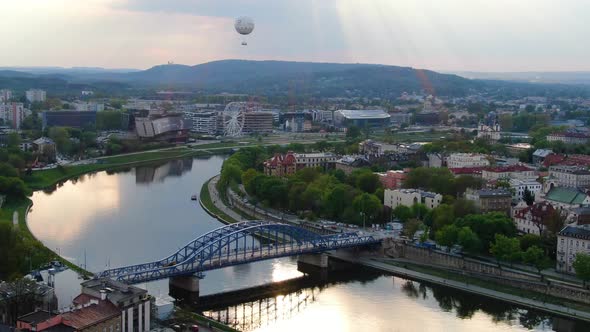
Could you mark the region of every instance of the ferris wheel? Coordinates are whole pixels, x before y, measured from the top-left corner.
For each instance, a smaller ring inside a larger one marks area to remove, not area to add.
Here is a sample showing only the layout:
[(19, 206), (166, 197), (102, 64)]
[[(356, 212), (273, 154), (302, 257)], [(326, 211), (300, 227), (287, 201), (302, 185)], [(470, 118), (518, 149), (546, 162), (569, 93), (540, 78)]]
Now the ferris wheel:
[(245, 117), (244, 114), (246, 106), (244, 102), (230, 102), (225, 108), (223, 113), (224, 129), (224, 136), (237, 137), (242, 135), (244, 126), (244, 121)]

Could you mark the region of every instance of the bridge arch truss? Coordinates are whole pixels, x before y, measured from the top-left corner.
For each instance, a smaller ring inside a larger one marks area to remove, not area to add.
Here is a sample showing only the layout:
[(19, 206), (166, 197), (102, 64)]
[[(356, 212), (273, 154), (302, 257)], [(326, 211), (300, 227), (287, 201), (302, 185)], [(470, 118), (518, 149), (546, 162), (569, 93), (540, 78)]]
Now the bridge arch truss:
[(127, 283), (134, 284), (172, 277), (195, 274), (199, 275), (203, 272), (219, 268), (274, 258), (323, 252), (336, 249), (374, 244), (380, 242), (371, 236), (365, 236), (354, 233), (343, 233), (332, 235), (320, 235), (295, 225), (263, 221), (246, 221), (220, 227), (195, 239), (171, 255), (157, 261), (112, 269), (97, 273), (94, 277), (103, 278), (112, 278)]

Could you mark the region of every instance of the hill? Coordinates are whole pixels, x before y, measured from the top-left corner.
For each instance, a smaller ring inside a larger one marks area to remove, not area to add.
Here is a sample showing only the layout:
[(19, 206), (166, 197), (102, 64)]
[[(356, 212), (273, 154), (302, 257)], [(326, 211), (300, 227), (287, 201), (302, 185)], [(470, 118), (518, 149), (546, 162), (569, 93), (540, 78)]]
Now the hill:
[(286, 95), (291, 94), (328, 97), (349, 96), (382, 97), (382, 98), (397, 97), (403, 91), (419, 91), (424, 90), (443, 95), (463, 95), (468, 92), (480, 89), (482, 84), (455, 75), (441, 74), (431, 71), (404, 67), (363, 64), (314, 63), (304, 62), (268, 61), (223, 60), (193, 66), (179, 65), (159, 65), (144, 71), (122, 74), (107, 74), (99, 77), (145, 86), (186, 87), (211, 93), (225, 92), (270, 95)]
[(469, 94), (478, 93), (509, 98), (531, 95), (551, 96), (584, 97), (590, 96), (590, 86), (584, 85), (546, 84), (492, 80), (470, 79), (456, 75), (406, 67), (366, 64), (353, 64), (269, 61), (221, 60), (192, 66), (173, 64), (155, 66), (147, 70), (123, 72), (92, 69), (72, 70), (42, 74), (34, 73), (22, 73), (11, 71), (0, 71), (0, 87), (10, 87), (12, 83), (20, 86), (45, 88), (49, 91), (58, 88), (61, 93), (70, 88), (78, 89), (85, 87), (98, 89), (108, 94), (136, 94), (138, 90), (147, 91), (161, 89), (179, 89), (205, 93), (229, 93), (302, 98), (319, 97), (373, 97), (389, 99), (397, 98), (402, 92), (426, 93), (447, 96), (464, 96)]

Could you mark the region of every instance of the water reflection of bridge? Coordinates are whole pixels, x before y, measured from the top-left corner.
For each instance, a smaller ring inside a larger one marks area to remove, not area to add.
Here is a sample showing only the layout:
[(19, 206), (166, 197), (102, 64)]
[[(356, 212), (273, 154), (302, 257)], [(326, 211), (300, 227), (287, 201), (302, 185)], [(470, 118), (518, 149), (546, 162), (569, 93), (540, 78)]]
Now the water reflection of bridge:
[(296, 291), (288, 294), (265, 298), (243, 303), (220, 309), (206, 311), (202, 313), (210, 318), (223, 323), (235, 329), (242, 331), (251, 331), (260, 327), (265, 326), (278, 321), (288, 319), (298, 314), (310, 304), (316, 301), (317, 296), (321, 291), (321, 287), (313, 287)]
[(196, 303), (189, 304), (190, 309), (204, 314), (204, 315), (241, 331), (250, 331), (282, 320), (286, 320), (300, 313), (317, 300), (321, 292), (328, 287), (338, 284), (353, 282), (359, 282), (363, 283), (372, 281), (383, 275), (379, 272), (363, 270), (365, 271), (341, 271), (337, 274), (323, 278), (319, 276), (306, 276), (249, 288), (204, 296), (200, 296)]

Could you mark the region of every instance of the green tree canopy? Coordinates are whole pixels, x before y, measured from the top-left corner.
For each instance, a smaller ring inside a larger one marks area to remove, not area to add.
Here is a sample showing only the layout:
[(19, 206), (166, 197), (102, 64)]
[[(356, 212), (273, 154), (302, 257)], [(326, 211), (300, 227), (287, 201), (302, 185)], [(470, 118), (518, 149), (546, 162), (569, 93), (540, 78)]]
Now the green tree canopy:
[(469, 215), (459, 219), (455, 222), (458, 227), (468, 227), (475, 232), (481, 241), (482, 245), (482, 249), (486, 251), (490, 248), (490, 244), (494, 241), (497, 234), (509, 237), (514, 237), (516, 234), (516, 228), (511, 219), (502, 213), (492, 213)]
[(393, 209), (392, 214), (401, 221), (405, 222), (413, 216), (412, 210), (408, 207), (403, 205), (400, 205)]
[(491, 244), (490, 249), (490, 253), (494, 255), (498, 261), (504, 261), (512, 263), (519, 261), (522, 257), (522, 251), (520, 247), (520, 244), (517, 238), (511, 238), (501, 234), (495, 234), (495, 241)]
[(575, 255), (575, 259), (573, 263), (573, 267), (575, 270), (577, 276), (585, 282), (586, 282), (590, 281), (590, 254), (579, 253)]
[(451, 247), (457, 243), (459, 230), (455, 225), (447, 225), (435, 232), (435, 239), (437, 243), (443, 246)]
[(368, 222), (374, 221), (380, 214), (383, 207), (381, 201), (374, 195), (366, 193), (362, 193), (353, 200), (353, 207), (358, 214), (362, 213)]
[(543, 269), (542, 268), (548, 265), (549, 261), (543, 249), (535, 245), (528, 247), (528, 249), (522, 253), (522, 258), (525, 263), (535, 266), (539, 272)]

